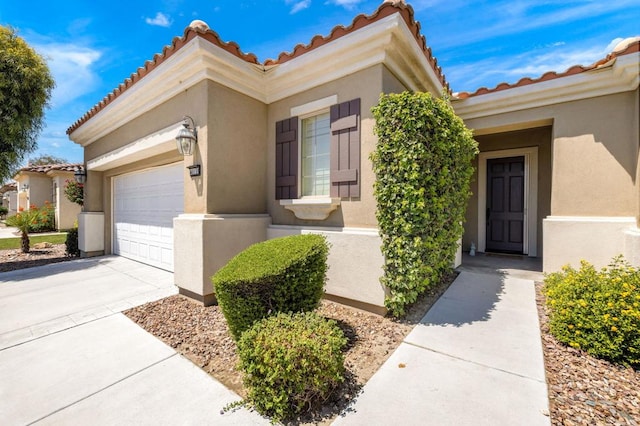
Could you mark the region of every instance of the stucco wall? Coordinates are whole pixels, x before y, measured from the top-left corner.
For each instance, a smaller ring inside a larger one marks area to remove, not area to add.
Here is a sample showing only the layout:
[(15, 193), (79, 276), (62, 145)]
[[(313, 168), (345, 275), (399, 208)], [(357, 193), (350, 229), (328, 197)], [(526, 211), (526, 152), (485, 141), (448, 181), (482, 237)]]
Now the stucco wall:
[[(385, 90), (391, 92), (404, 90), (404, 88), (384, 65), (377, 65), (351, 75), (287, 98), (269, 105), (268, 110), (268, 125), (267, 129), (268, 139), (267, 153), (268, 163), (266, 182), (266, 190), (268, 210), (273, 219), (273, 223), (281, 225), (318, 226), (376, 227), (377, 223), (375, 217), (376, 204), (373, 194), (373, 185), (375, 178), (369, 157), (378, 140), (373, 131), (375, 122), (370, 109), (378, 103), (380, 94)], [(307, 221), (296, 218), (291, 211), (284, 209), (275, 198), (275, 122), (291, 117), (291, 108), (305, 104), (337, 94), (337, 103), (349, 101), (357, 98), (361, 98), (361, 148), (360, 161), (361, 179), (360, 186), (361, 194), (360, 198), (342, 199), (339, 207), (327, 219), (320, 221)]]
[(208, 134), (205, 167), (202, 175), (207, 177), (206, 188), (206, 213), (225, 214), (253, 214), (266, 213), (266, 201), (264, 195), (266, 188), (265, 176), (267, 165), (266, 141), (267, 109), (266, 104), (213, 82), (208, 82)]
[(544, 120), (553, 122), (552, 133), (552, 150), (553, 166), (552, 175), (551, 214), (557, 216), (636, 216), (638, 207), (638, 192), (635, 184), (639, 142), (638, 125), (638, 91), (628, 92), (553, 105), (521, 111), (465, 120), (467, 126), (484, 134), (500, 132), (521, 122), (524, 127), (527, 123)]
[(71, 171), (67, 173), (61, 173), (52, 177), (52, 181), (56, 184), (55, 205), (56, 203), (56, 226), (58, 230), (64, 230), (73, 228), (76, 222), (78, 213), (79, 214), (81, 210), (81, 206), (68, 200), (64, 192), (65, 184), (66, 180), (74, 180), (74, 175)]
[[(552, 131), (551, 126), (531, 129), (484, 135), (476, 135), (475, 138), (479, 145), (480, 152), (484, 152), (531, 147), (538, 147), (538, 201), (537, 216), (538, 228), (537, 243), (538, 253), (542, 253), (543, 246), (542, 229), (542, 220), (550, 214), (551, 204), (551, 143)], [(478, 158), (476, 157), (473, 162), (475, 170), (471, 184), (472, 195), (469, 201), (466, 214), (465, 230), (463, 240), (463, 250), (469, 251), (471, 241), (478, 245), (478, 196), (479, 192), (478, 183)]]
[[(207, 82), (203, 81), (184, 91), (170, 100), (118, 128), (88, 145), (85, 149), (85, 159), (86, 163), (103, 155), (123, 147), (158, 131), (182, 121), (183, 116), (188, 115), (193, 118), (198, 129), (198, 142), (193, 156), (184, 158), (185, 168), (185, 182), (192, 182), (185, 186), (185, 209), (190, 212), (201, 213), (206, 209), (202, 179), (188, 177), (187, 166), (193, 163), (203, 164), (202, 159), (206, 157), (207, 144), (202, 142), (207, 140)], [(157, 156), (113, 169), (101, 171), (95, 171), (89, 170), (87, 178), (86, 189), (85, 211), (108, 211), (110, 207), (110, 178), (116, 174), (125, 173), (150, 167), (175, 162), (183, 159), (177, 151), (172, 149), (170, 152)], [(109, 223), (109, 219), (105, 217), (105, 224)]]
[(44, 175), (30, 174), (28, 181), (29, 188), (28, 191), (28, 200), (29, 206), (34, 205), (39, 208), (43, 206), (46, 201), (50, 203), (52, 202), (52, 197), (53, 193), (52, 182), (50, 177)]

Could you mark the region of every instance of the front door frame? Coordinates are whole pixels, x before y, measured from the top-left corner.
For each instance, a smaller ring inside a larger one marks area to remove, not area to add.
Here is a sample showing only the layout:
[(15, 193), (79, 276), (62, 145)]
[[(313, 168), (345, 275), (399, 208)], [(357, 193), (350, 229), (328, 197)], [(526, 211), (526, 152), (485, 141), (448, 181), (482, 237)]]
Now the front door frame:
[(486, 252), (486, 216), (487, 194), (487, 160), (491, 159), (524, 156), (524, 201), (523, 254), (533, 257), (537, 257), (537, 209), (538, 187), (538, 147), (521, 148), (482, 152), (478, 155), (478, 252)]

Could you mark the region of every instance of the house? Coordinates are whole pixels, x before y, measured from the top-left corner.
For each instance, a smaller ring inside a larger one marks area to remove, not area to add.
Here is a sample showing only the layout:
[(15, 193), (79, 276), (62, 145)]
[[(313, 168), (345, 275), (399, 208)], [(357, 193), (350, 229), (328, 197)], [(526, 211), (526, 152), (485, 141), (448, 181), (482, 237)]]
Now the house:
[(6, 216), (7, 217), (17, 214), (17, 185), (14, 183), (7, 183), (0, 187), (0, 205), (8, 209)]
[(45, 165), (28, 166), (21, 168), (14, 177), (18, 190), (16, 198), (17, 209), (29, 210), (31, 206), (41, 207), (47, 203), (51, 203), (55, 211), (55, 229), (62, 230), (73, 228), (81, 209), (79, 205), (71, 202), (67, 199), (64, 193), (66, 181), (75, 179), (73, 174), (84, 169), (83, 164), (49, 164)]
[[(195, 21), (176, 39), (70, 127), (69, 137), (84, 148), (87, 175), (84, 211), (79, 215), (79, 247), (84, 256), (114, 253), (173, 271), (180, 292), (208, 304), (214, 300), (210, 277), (234, 255), (252, 243), (280, 236), (312, 232), (325, 235), (331, 244), (326, 297), (382, 313), (385, 291), (379, 281), (383, 263), (375, 215), (374, 176), (369, 158), (376, 145), (371, 108), (377, 104), (380, 92), (427, 91), (437, 96), (450, 89), (415, 20), (412, 8), (403, 2), (384, 2), (373, 14), (356, 16), (349, 27), (336, 26), (327, 37), (318, 36), (273, 60), (260, 63), (254, 55), (243, 53), (236, 44), (223, 42), (203, 21)], [(592, 155), (613, 155), (609, 165), (618, 173), (617, 159), (636, 172), (627, 155), (638, 151), (638, 72), (627, 63), (638, 60), (637, 43), (631, 43), (595, 68), (561, 77), (527, 81), (510, 86), (455, 96), (454, 108), (477, 133), (481, 150), (463, 245), (466, 250), (473, 241), (482, 250), (507, 251), (546, 258), (546, 252), (558, 254), (556, 230), (559, 215), (574, 214), (563, 208), (579, 199), (586, 206), (594, 197), (593, 189), (583, 190), (571, 173), (579, 167), (570, 138), (588, 142), (588, 134), (596, 134)], [(487, 175), (492, 183), (504, 178), (524, 182), (519, 194), (514, 190), (506, 202), (525, 212), (525, 217), (498, 216), (500, 203), (490, 204), (492, 233), (485, 233), (487, 198), (499, 199), (497, 183), (487, 195)], [(607, 182), (615, 186), (624, 180), (624, 207), (609, 206), (610, 216), (637, 217), (638, 193), (634, 177), (630, 183), (621, 176)], [(610, 76), (609, 92), (573, 80), (602, 74)], [(491, 246), (498, 237), (497, 223), (507, 224), (509, 246)], [(604, 106), (615, 129), (611, 135), (602, 133), (611, 125), (598, 119), (603, 113), (582, 110)], [(176, 147), (176, 135), (183, 137), (178, 148), (189, 152), (189, 141), (196, 141), (192, 155), (182, 155)], [(603, 164), (598, 157), (583, 163), (592, 169)], [(601, 243), (584, 252), (586, 258), (601, 251)], [(601, 104), (594, 96), (612, 96), (611, 103)], [(566, 228), (559, 239), (579, 237)], [(499, 175), (498, 168), (507, 166), (515, 172)], [(608, 142), (615, 153), (598, 150)], [(626, 229), (635, 229), (635, 222), (623, 222)], [(563, 82), (573, 89), (563, 96)], [(540, 94), (521, 95), (522, 90)]]
[(476, 176), (472, 185), (473, 196), (468, 207), (465, 227), (464, 248), (475, 242), (479, 251), (504, 251), (542, 257), (544, 272), (558, 271), (565, 264), (579, 265), (582, 258), (600, 267), (607, 265), (615, 255), (622, 254), (635, 265), (640, 265), (640, 186), (639, 182), (640, 112), (640, 36), (622, 41), (605, 57), (589, 66), (575, 66), (561, 73), (549, 72), (536, 79), (524, 78), (514, 84), (501, 84), (491, 89), (482, 88), (472, 93), (459, 93), (453, 104), (456, 111), (474, 132), (480, 151), (476, 164)]

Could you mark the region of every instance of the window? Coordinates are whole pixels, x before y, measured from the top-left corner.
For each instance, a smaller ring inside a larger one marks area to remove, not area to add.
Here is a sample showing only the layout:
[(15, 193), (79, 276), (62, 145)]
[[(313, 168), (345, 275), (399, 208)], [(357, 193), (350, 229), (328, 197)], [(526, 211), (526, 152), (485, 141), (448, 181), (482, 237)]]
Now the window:
[(302, 182), (302, 196), (329, 196), (330, 164), (330, 125), (329, 112), (304, 119), (302, 120), (301, 151), (302, 166), (301, 168)]
[[(309, 116), (290, 118), (276, 122), (275, 195), (277, 200), (290, 200), (307, 196), (341, 198), (360, 198), (360, 98), (346, 102), (330, 105), (330, 112)], [(312, 106), (321, 108), (329, 105), (319, 105), (316, 101)], [(298, 138), (299, 125), (301, 133)]]

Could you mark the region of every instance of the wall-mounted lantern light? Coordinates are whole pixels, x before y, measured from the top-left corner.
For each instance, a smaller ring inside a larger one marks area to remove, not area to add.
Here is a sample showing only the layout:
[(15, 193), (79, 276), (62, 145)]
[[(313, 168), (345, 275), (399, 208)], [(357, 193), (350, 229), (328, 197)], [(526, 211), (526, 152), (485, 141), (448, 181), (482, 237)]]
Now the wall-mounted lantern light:
[(84, 184), (86, 181), (86, 173), (83, 169), (79, 169), (74, 172), (74, 177), (77, 183), (82, 184)]
[(189, 156), (193, 155), (193, 151), (194, 147), (197, 142), (197, 132), (194, 121), (190, 116), (185, 116), (183, 123), (184, 128), (180, 129), (178, 134), (175, 139), (176, 139), (177, 147), (179, 153), (184, 156)]

